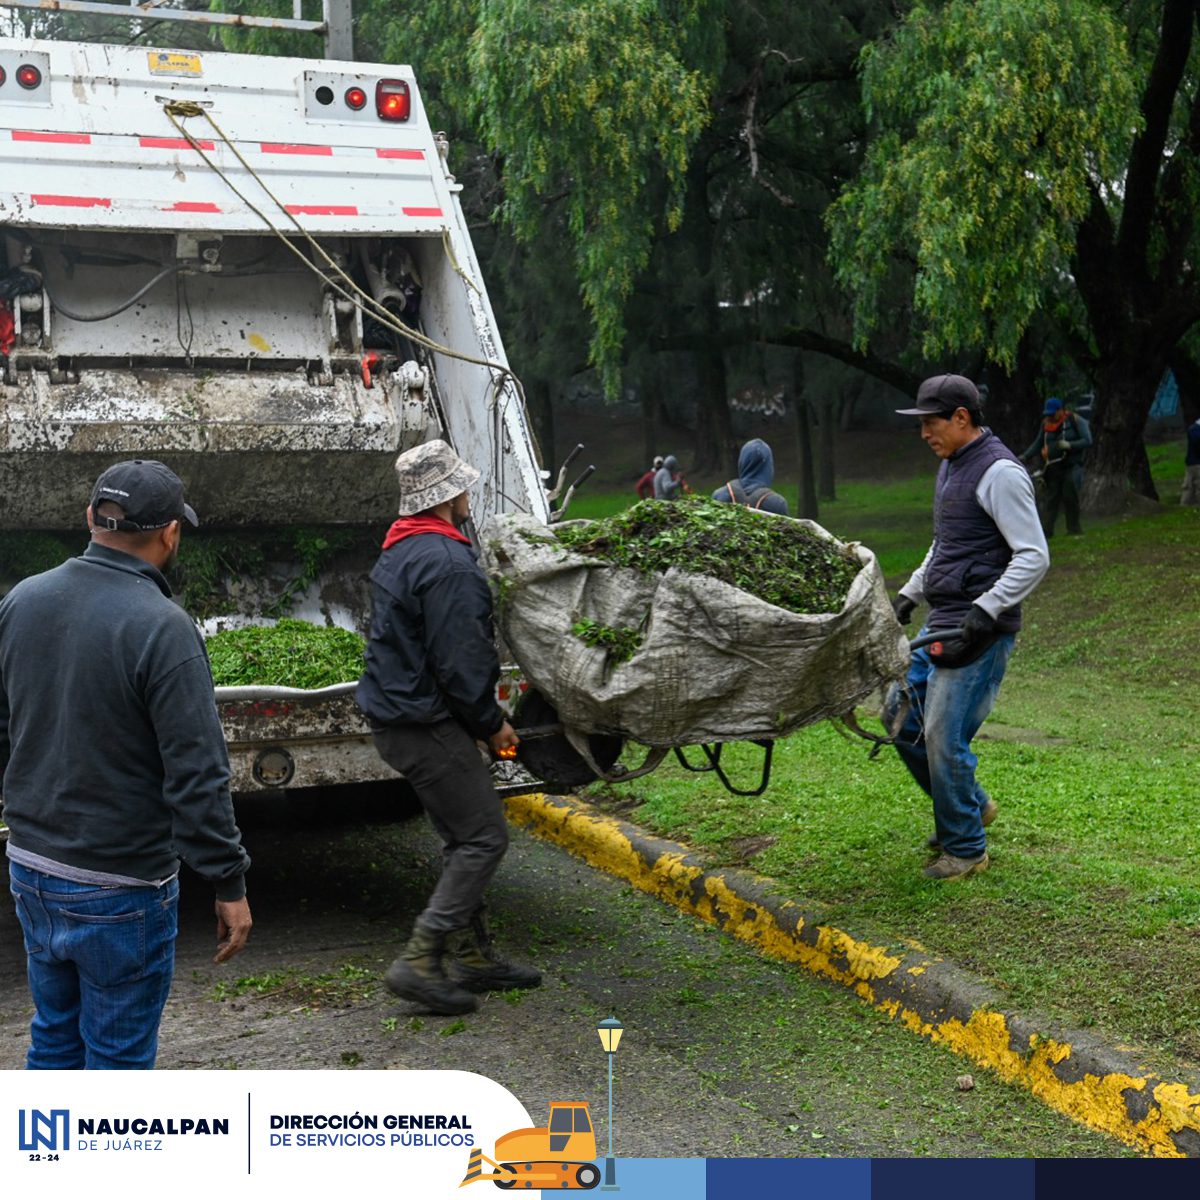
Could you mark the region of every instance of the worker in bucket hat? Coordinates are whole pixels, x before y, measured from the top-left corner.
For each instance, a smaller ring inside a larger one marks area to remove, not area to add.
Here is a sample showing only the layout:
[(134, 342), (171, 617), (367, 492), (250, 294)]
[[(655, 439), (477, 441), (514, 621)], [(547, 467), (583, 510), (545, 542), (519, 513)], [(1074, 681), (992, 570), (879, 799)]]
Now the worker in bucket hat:
[(371, 628), (356, 699), (370, 721), (377, 753), (410, 782), (443, 843), (443, 871), (404, 948), (385, 975), (390, 991), (435, 1013), (461, 1014), (477, 1008), (476, 992), (538, 986), (538, 971), (504, 961), (496, 952), (485, 914), (483, 894), (506, 851), (508, 840), (504, 811), (476, 742), (486, 742), (494, 754), (515, 749), (519, 739), (494, 697), (501, 667), (493, 637), (491, 592), (463, 527), (469, 519), (468, 489), (478, 481), (479, 471), (459, 458), (444, 441), (434, 440), (401, 454), (395, 463), (400, 491), (399, 518), (390, 528), (371, 576), (373, 604)]

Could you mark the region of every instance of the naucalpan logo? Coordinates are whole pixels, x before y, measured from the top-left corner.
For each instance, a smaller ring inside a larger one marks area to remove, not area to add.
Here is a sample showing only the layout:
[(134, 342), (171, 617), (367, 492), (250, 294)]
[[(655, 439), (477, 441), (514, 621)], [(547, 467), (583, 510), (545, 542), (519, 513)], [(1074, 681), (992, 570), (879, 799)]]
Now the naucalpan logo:
[(38, 1109), (27, 1110), (21, 1109), (19, 1113), (19, 1149), (23, 1151), (39, 1151), (44, 1149), (50, 1152), (70, 1150), (70, 1115), (68, 1109), (52, 1109), (48, 1114)]
[[(75, 1132), (77, 1149), (100, 1148), (94, 1143), (99, 1136), (111, 1138), (144, 1137), (229, 1135), (229, 1118), (181, 1117), (78, 1117)], [(19, 1110), (19, 1149), (23, 1151), (41, 1151), (56, 1152), (71, 1150), (71, 1119), (69, 1109), (52, 1109), (47, 1112), (36, 1108)], [(103, 1148), (118, 1148), (110, 1144)]]

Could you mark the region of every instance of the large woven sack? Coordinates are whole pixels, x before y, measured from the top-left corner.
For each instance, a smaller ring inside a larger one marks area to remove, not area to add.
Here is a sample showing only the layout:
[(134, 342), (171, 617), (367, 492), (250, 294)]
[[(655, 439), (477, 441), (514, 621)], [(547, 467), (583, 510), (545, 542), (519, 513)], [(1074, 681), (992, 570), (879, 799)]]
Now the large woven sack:
[[(565, 726), (581, 732), (615, 734), (654, 747), (780, 737), (806, 724), (847, 713), (880, 686), (905, 674), (909, 659), (907, 641), (897, 625), (875, 556), (863, 546), (850, 545), (862, 565), (839, 613), (795, 615), (719, 580), (672, 569), (664, 575), (648, 575), (575, 553), (558, 543), (548, 528), (524, 513), (494, 516), (483, 531), (483, 563), (496, 588), (498, 622), (502, 636), (529, 681), (552, 702)], [(614, 628), (636, 628), (645, 620), (643, 642), (629, 661), (613, 664), (603, 648), (589, 646), (571, 630), (583, 618)], [(836, 542), (823, 528), (806, 520), (808, 530)], [(763, 520), (787, 520), (764, 513)]]

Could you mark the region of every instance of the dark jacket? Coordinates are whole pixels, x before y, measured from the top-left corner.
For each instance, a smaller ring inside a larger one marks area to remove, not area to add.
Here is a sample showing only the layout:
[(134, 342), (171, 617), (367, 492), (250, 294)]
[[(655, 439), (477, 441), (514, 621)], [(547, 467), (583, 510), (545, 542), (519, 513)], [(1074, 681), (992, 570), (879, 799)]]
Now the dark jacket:
[[(992, 432), (985, 429), (983, 435), (967, 444), (941, 463), (936, 484), (934, 510), (934, 550), (924, 572), (923, 592), (931, 608), (927, 622), (930, 630), (959, 627), (976, 599), (992, 588), (1012, 560), (1012, 551), (996, 524), (974, 496), (984, 473), (1000, 459), (1018, 460)], [(1014, 633), (1021, 627), (1021, 605), (1002, 612), (996, 622), (999, 632)]]
[[(1089, 424), (1084, 418), (1069, 410), (1064, 410), (1061, 420), (1057, 418), (1044, 418), (1042, 427), (1033, 441), (1020, 456), (1022, 461), (1036, 460), (1034, 465), (1064, 467), (1081, 465), (1084, 453), (1092, 444), (1093, 440)], [(1063, 450), (1059, 444), (1065, 440), (1068, 444), (1069, 449)]]
[(249, 859), (242, 848), (230, 798), (228, 756), (216, 710), (212, 678), (202, 638), (188, 614), (170, 600), (170, 589), (158, 569), (138, 558), (92, 542), (82, 556), (17, 584), (0, 603), (0, 785), (12, 846), (71, 867), (150, 880), (173, 875), (181, 858), (216, 888), (219, 900), (240, 899)]
[(780, 515), (788, 516), (789, 511), (786, 499), (770, 488), (774, 475), (773, 453), (767, 443), (761, 439), (752, 439), (743, 446), (739, 454), (738, 479), (730, 482), (713, 492), (713, 498), (720, 502), (732, 502)]
[(370, 634), (365, 654), (366, 668), (355, 691), (358, 704), (374, 725), (429, 724), (453, 716), (476, 738), (485, 739), (500, 730), (505, 718), (494, 696), (500, 666), (493, 638), (491, 593), (471, 547), (444, 535), (427, 533), (405, 538), (383, 552), (372, 571), (373, 608)]
[(1200, 419), (1190, 425), (1187, 432), (1187, 448), (1185, 458), (1185, 465), (1190, 466), (1200, 465)]

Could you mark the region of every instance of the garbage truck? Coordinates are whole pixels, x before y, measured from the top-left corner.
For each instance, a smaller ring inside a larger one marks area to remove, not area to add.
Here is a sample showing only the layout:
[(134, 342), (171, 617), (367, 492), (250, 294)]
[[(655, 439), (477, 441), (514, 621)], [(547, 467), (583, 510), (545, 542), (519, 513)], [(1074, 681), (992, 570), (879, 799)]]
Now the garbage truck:
[[(393, 463), (399, 452), (439, 436), (482, 472), (470, 498), (476, 520), (516, 511), (545, 522), (551, 514), (520, 387), (510, 370), (463, 214), (446, 139), (432, 129), (410, 66), (0, 38), (0, 589), (83, 548), (85, 507), (92, 482), (109, 463), (128, 458), (161, 459), (182, 477), (203, 527), (184, 538), (190, 607), (208, 632), (286, 615), (366, 632), (369, 567), (398, 505)], [(364, 782), (394, 776), (375, 754), (349, 682), (313, 693), (273, 687), (217, 690), (237, 792)]]

